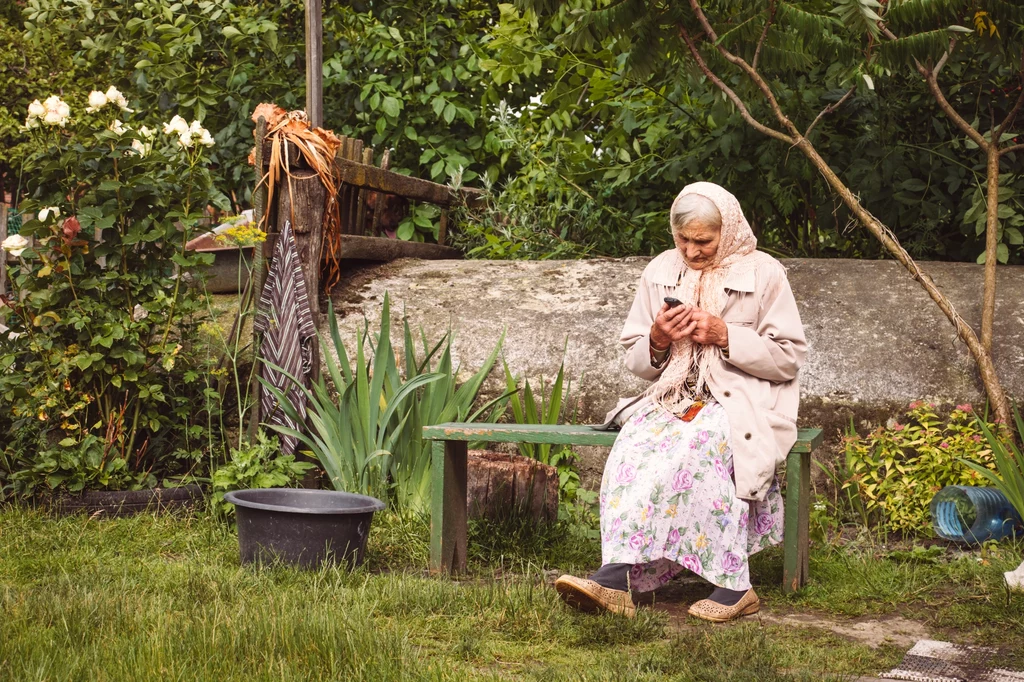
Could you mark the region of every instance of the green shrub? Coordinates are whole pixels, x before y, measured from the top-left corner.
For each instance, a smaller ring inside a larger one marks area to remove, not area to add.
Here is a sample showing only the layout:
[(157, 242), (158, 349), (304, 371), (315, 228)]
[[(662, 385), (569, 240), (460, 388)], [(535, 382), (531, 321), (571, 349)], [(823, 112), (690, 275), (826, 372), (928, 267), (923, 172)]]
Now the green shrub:
[(208, 404), (193, 350), (203, 296), (190, 272), (211, 258), (184, 249), (210, 201), (211, 185), (205, 162), (210, 133), (177, 117), (160, 132), (162, 118), (132, 112), (131, 101), (112, 87), (96, 84), (102, 91), (64, 101), (43, 92), (24, 115), (31, 149), (26, 161), (29, 196), (21, 208), (37, 215), (3, 246), (14, 259), (7, 266), (13, 291), (0, 308), (0, 321), (14, 333), (0, 337), (0, 400), (13, 421), (2, 436), (10, 484), (16, 494), (29, 494), (40, 487), (68, 489), (134, 489), (187, 475), (199, 465), (207, 432), (196, 420)]
[[(420, 329), (424, 358), (417, 357), (413, 336), (407, 321), (403, 325), (405, 348), (405, 370), (403, 378), (391, 338), (390, 296), (384, 297), (379, 334), (372, 336), (367, 321), (359, 332), (354, 357), (344, 345), (332, 307), (328, 315), (334, 351), (323, 354), (329, 377), (323, 377), (310, 389), (306, 389), (310, 429), (308, 435), (283, 426), (272, 426), (278, 433), (295, 436), (322, 465), (335, 489), (373, 496), (390, 501), (403, 510), (427, 512), (431, 498), (431, 444), (422, 439), (422, 426), (452, 421), (474, 421), (486, 411), (495, 409), (509, 396), (503, 395), (474, 411), (474, 404), (483, 382), (495, 362), (501, 346), (501, 340), (481, 368), (461, 386), (456, 386), (457, 369), (451, 361), (451, 333), (432, 346)], [(277, 388), (269, 387), (287, 413), (300, 422), (298, 413)], [(433, 358), (439, 354), (438, 365), (432, 369)]]
[(295, 487), (300, 478), (315, 465), (308, 462), (296, 461), (294, 456), (281, 453), (277, 437), (267, 437), (263, 431), (258, 431), (256, 443), (245, 443), (239, 448), (232, 448), (228, 462), (216, 470), (212, 476), (212, 503), (216, 511), (227, 516), (234, 516), (234, 505), (224, 501), (224, 495), (230, 491), (258, 488)]
[[(944, 421), (938, 416), (934, 404), (916, 400), (906, 413), (906, 421), (879, 428), (861, 439), (852, 433), (845, 438), (845, 466), (843, 490), (848, 491), (854, 509), (865, 523), (875, 524), (880, 530), (916, 534), (926, 533), (931, 526), (929, 505), (936, 492), (949, 485), (986, 485), (984, 477), (960, 460), (967, 459), (986, 469), (995, 469), (992, 450), (974, 416), (970, 405), (958, 405)], [(994, 424), (989, 429), (1003, 434)]]

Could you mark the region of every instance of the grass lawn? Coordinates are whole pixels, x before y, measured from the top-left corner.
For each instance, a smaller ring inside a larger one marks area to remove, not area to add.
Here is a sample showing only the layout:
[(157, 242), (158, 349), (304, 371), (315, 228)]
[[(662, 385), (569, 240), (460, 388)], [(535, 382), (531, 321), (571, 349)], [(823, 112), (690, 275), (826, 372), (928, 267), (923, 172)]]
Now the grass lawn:
[(378, 514), (365, 567), (351, 573), (333, 568), (307, 573), (281, 567), (240, 567), (236, 536), (230, 527), (203, 514), (176, 517), (144, 515), (121, 520), (53, 519), (38, 512), (9, 508), (0, 511), (0, 680), (211, 680), (702, 680), (838, 680), (852, 674), (874, 675), (899, 661), (907, 647), (884, 644), (874, 648), (823, 627), (798, 627), (777, 621), (793, 612), (845, 624), (900, 616), (918, 621), (938, 639), (1003, 646), (1024, 642), (1024, 595), (1007, 605), (999, 573), (1020, 563), (1022, 547), (1005, 544), (987, 551), (981, 563), (976, 555), (939, 557), (938, 563), (919, 563), (864, 546), (817, 546), (812, 555), (812, 585), (795, 598), (781, 596), (781, 551), (766, 552), (755, 559), (753, 571), (766, 606), (763, 617), (716, 627), (684, 617), (689, 600), (705, 596), (708, 588), (690, 584), (655, 595), (653, 608), (642, 609), (636, 619), (578, 614), (564, 607), (547, 584), (554, 572), (593, 569), (599, 562), (599, 545), (565, 524), (534, 533), (515, 523), (473, 528), (471, 574), (458, 582), (426, 576), (427, 526), (424, 520)]

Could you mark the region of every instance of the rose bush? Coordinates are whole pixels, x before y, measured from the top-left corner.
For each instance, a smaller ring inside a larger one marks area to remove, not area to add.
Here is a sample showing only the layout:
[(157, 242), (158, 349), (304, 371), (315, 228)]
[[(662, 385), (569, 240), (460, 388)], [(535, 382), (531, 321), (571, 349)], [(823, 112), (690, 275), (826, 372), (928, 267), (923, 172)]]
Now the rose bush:
[(23, 129), (31, 140), (26, 165), (29, 195), (22, 208), (37, 215), (2, 246), (15, 259), (8, 266), (14, 292), (0, 306), (0, 321), (14, 332), (0, 337), (0, 403), (10, 415), (2, 441), (0, 485), (16, 494), (29, 494), (39, 489), (128, 489), (169, 483), (195, 469), (213, 428), (198, 421), (209, 414), (200, 368), (194, 366), (197, 315), (203, 309), (201, 288), (191, 286), (192, 272), (207, 257), (184, 250), (210, 200), (211, 185), (203, 154), (213, 139), (198, 121), (164, 137), (135, 119), (126, 97), (114, 86), (90, 93), (87, 102), (66, 102), (56, 95), (30, 103)]

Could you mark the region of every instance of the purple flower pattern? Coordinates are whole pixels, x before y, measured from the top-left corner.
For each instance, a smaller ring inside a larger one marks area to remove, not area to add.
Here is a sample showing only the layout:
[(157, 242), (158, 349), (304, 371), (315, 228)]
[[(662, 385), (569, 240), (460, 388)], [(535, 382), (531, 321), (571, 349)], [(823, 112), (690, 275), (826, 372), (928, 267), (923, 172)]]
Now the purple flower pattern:
[(637, 591), (653, 590), (684, 570), (700, 575), (716, 585), (737, 590), (750, 588), (748, 556), (782, 541), (783, 503), (777, 484), (772, 486), (764, 502), (751, 503), (737, 498), (733, 478), (732, 450), (728, 445), (730, 430), (724, 408), (712, 402), (691, 422), (683, 422), (654, 404), (636, 413), (623, 428), (608, 459), (600, 497), (603, 563), (635, 563), (630, 582)]

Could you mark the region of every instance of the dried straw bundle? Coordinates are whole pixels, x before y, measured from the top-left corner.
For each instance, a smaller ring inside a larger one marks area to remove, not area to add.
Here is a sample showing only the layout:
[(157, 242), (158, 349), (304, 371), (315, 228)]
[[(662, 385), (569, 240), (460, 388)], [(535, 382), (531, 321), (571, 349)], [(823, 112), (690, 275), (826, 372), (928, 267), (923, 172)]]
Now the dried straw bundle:
[[(291, 165), (294, 160), (289, 158), (287, 142), (297, 147), (306, 163), (313, 169), (326, 189), (326, 200), (322, 226), (323, 234), (323, 247), (328, 256), (328, 269), (321, 281), (322, 290), (329, 291), (340, 279), (340, 264), (338, 258), (340, 247), (341, 222), (339, 206), (337, 200), (339, 181), (336, 171), (335, 157), (342, 143), (331, 131), (320, 128), (312, 128), (304, 111), (287, 112), (276, 104), (260, 103), (251, 115), (254, 122), (262, 116), (267, 122), (267, 138), (271, 143), (268, 171), (262, 175), (259, 182), (267, 185), (267, 207), (272, 206), (275, 194), (283, 178), (287, 182), (290, 192), (292, 178)], [(269, 209), (265, 214), (260, 228), (265, 230)], [(249, 157), (250, 164), (255, 165), (255, 148)], [(292, 224), (296, 224), (294, 213), (290, 217)], [(263, 144), (264, 140), (256, 140), (256, 144)]]

